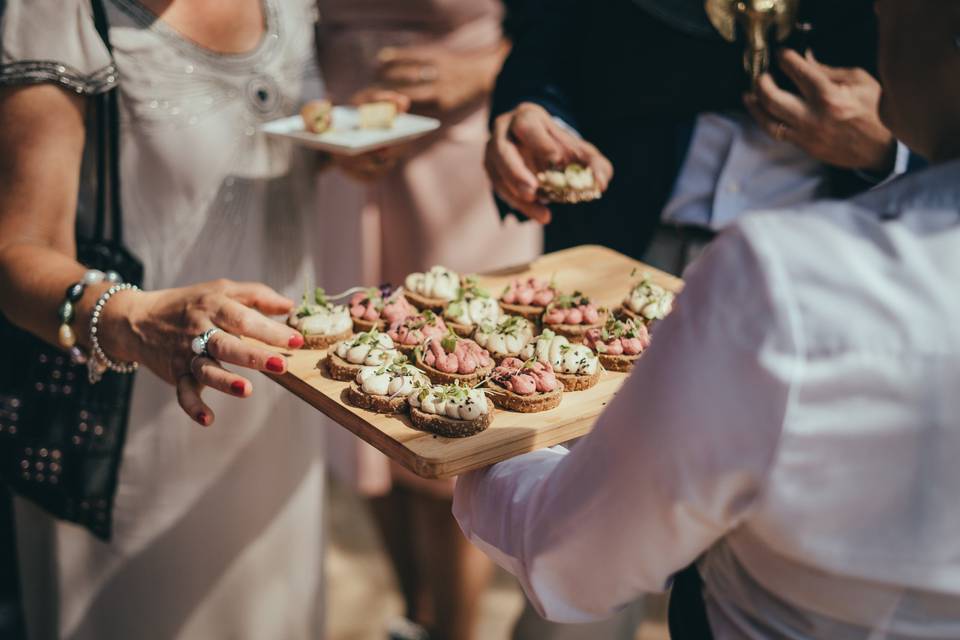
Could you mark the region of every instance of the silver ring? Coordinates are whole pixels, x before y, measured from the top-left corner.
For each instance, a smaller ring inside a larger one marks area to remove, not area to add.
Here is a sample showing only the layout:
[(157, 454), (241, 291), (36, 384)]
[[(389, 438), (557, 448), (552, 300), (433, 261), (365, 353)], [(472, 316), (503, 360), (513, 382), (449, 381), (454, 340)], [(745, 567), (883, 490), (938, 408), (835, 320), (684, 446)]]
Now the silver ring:
[(215, 327), (210, 329), (209, 329), (202, 334), (194, 338), (191, 343), (191, 350), (198, 356), (210, 357), (207, 347), (210, 339), (216, 333), (221, 331), (221, 329)]

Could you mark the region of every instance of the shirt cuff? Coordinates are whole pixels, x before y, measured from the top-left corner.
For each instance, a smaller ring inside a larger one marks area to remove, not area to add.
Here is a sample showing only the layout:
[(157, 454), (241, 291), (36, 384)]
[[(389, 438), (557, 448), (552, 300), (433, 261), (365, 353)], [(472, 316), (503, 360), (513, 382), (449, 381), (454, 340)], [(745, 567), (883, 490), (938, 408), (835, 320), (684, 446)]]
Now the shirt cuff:
[(910, 158), (910, 151), (902, 142), (896, 141), (897, 146), (895, 160), (893, 169), (888, 175), (880, 175), (870, 172), (858, 170), (855, 171), (856, 175), (873, 186), (872, 189), (882, 185), (906, 173)]

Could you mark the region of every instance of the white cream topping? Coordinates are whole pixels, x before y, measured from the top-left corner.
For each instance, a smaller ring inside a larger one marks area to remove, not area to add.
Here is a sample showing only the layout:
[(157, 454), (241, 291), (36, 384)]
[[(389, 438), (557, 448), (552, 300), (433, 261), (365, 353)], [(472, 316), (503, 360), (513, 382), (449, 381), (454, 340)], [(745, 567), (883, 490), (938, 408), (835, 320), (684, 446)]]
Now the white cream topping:
[(348, 307), (340, 305), (327, 306), (310, 304), (303, 307), (310, 315), (298, 317), (296, 313), (291, 314), (291, 324), (305, 335), (336, 335), (348, 331), (352, 326), (353, 322)]
[(474, 420), (488, 413), (488, 402), (483, 391), (479, 389), (470, 389), (448, 385), (440, 385), (425, 389), (409, 397), (410, 405), (419, 409), (424, 412), (460, 420)]
[(341, 358), (352, 364), (374, 366), (392, 363), (400, 354), (395, 348), (393, 341), (388, 334), (377, 332), (365, 332), (336, 344), (335, 353)]
[(450, 301), (455, 299), (460, 285), (460, 275), (442, 266), (435, 266), (425, 273), (413, 273), (407, 276), (405, 283), (405, 289), (427, 297)]
[(546, 185), (558, 189), (563, 189), (570, 188), (576, 190), (586, 190), (595, 187), (595, 179), (591, 168), (581, 166), (576, 164), (572, 164), (567, 166), (564, 170), (549, 170), (542, 172), (538, 175), (538, 179)]
[(498, 321), (502, 314), (499, 304), (495, 299), (488, 297), (477, 297), (451, 303), (444, 312), (444, 317), (456, 323), (464, 325), (479, 325), (485, 323), (494, 323)]
[(625, 305), (631, 310), (648, 320), (660, 320), (670, 313), (675, 297), (673, 293), (647, 279), (645, 279), (633, 289), (624, 301)]
[(385, 367), (369, 366), (361, 368), (356, 377), (357, 383), (365, 393), (372, 395), (400, 397), (407, 397), (419, 389), (430, 386), (429, 379), (418, 369), (412, 365), (406, 364), (397, 364)]
[(567, 338), (547, 330), (532, 343), (527, 345), (522, 352), (522, 359), (535, 358), (540, 361), (550, 363), (556, 372), (565, 374), (592, 375), (598, 370), (599, 360), (596, 354), (586, 346), (579, 344), (571, 344)]
[(533, 327), (531, 323), (522, 317), (509, 317), (497, 324), (484, 324), (479, 327), (473, 338), (479, 345), (492, 353), (500, 355), (517, 354), (533, 340)]

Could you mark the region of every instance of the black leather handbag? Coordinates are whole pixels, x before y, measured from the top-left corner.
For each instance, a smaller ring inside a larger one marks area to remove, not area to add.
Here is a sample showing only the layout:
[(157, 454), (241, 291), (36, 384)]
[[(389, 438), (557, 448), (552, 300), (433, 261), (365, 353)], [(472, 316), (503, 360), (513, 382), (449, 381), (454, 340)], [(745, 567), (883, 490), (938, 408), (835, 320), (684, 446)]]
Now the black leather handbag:
[[(89, 384), (85, 365), (73, 365), (68, 355), (11, 324), (0, 314), (0, 344), (6, 356), (0, 364), (0, 479), (15, 493), (30, 500), (58, 518), (80, 524), (105, 541), (111, 536), (113, 503), (128, 420), (133, 376), (107, 372), (98, 384)], [(144, 267), (123, 245), (122, 208), (120, 194), (119, 147), (120, 126), (117, 88), (95, 97), (86, 140), (96, 142), (96, 219), (89, 237), (77, 237), (77, 260), (89, 268), (118, 272), (125, 282), (141, 285)], [(111, 53), (107, 19), (101, 0), (92, 1), (96, 29)]]

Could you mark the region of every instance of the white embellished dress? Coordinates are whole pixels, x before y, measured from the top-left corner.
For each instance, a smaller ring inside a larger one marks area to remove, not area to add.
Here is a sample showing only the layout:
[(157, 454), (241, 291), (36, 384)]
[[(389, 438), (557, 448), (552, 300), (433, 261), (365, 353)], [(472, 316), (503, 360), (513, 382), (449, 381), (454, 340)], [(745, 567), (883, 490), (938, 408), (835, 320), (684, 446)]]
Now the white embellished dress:
[[(244, 401), (206, 392), (218, 419), (211, 429), (198, 428), (177, 406), (173, 389), (144, 369), (137, 376), (114, 513), (114, 538), (105, 544), (77, 526), (57, 521), (21, 500), (16, 511), (21, 580), (30, 639), (120, 640), (183, 639), (313, 639), (322, 637), (323, 438), (316, 413), (259, 375), (253, 374), (254, 396)], [(50, 82), (89, 96), (119, 85), (122, 115), (122, 179), (127, 245), (144, 263), (146, 289), (175, 287), (221, 277), (264, 282), (294, 297), (313, 268), (310, 222), (316, 218), (316, 157), (267, 138), (257, 130), (260, 123), (297, 112), (303, 100), (321, 95), (314, 45), (315, 7), (310, 0), (263, 0), (265, 32), (258, 46), (245, 54), (225, 55), (207, 50), (177, 33), (135, 0), (105, 0), (115, 54), (112, 61), (94, 28), (89, 0), (5, 0), (3, 10), (0, 86)]]

